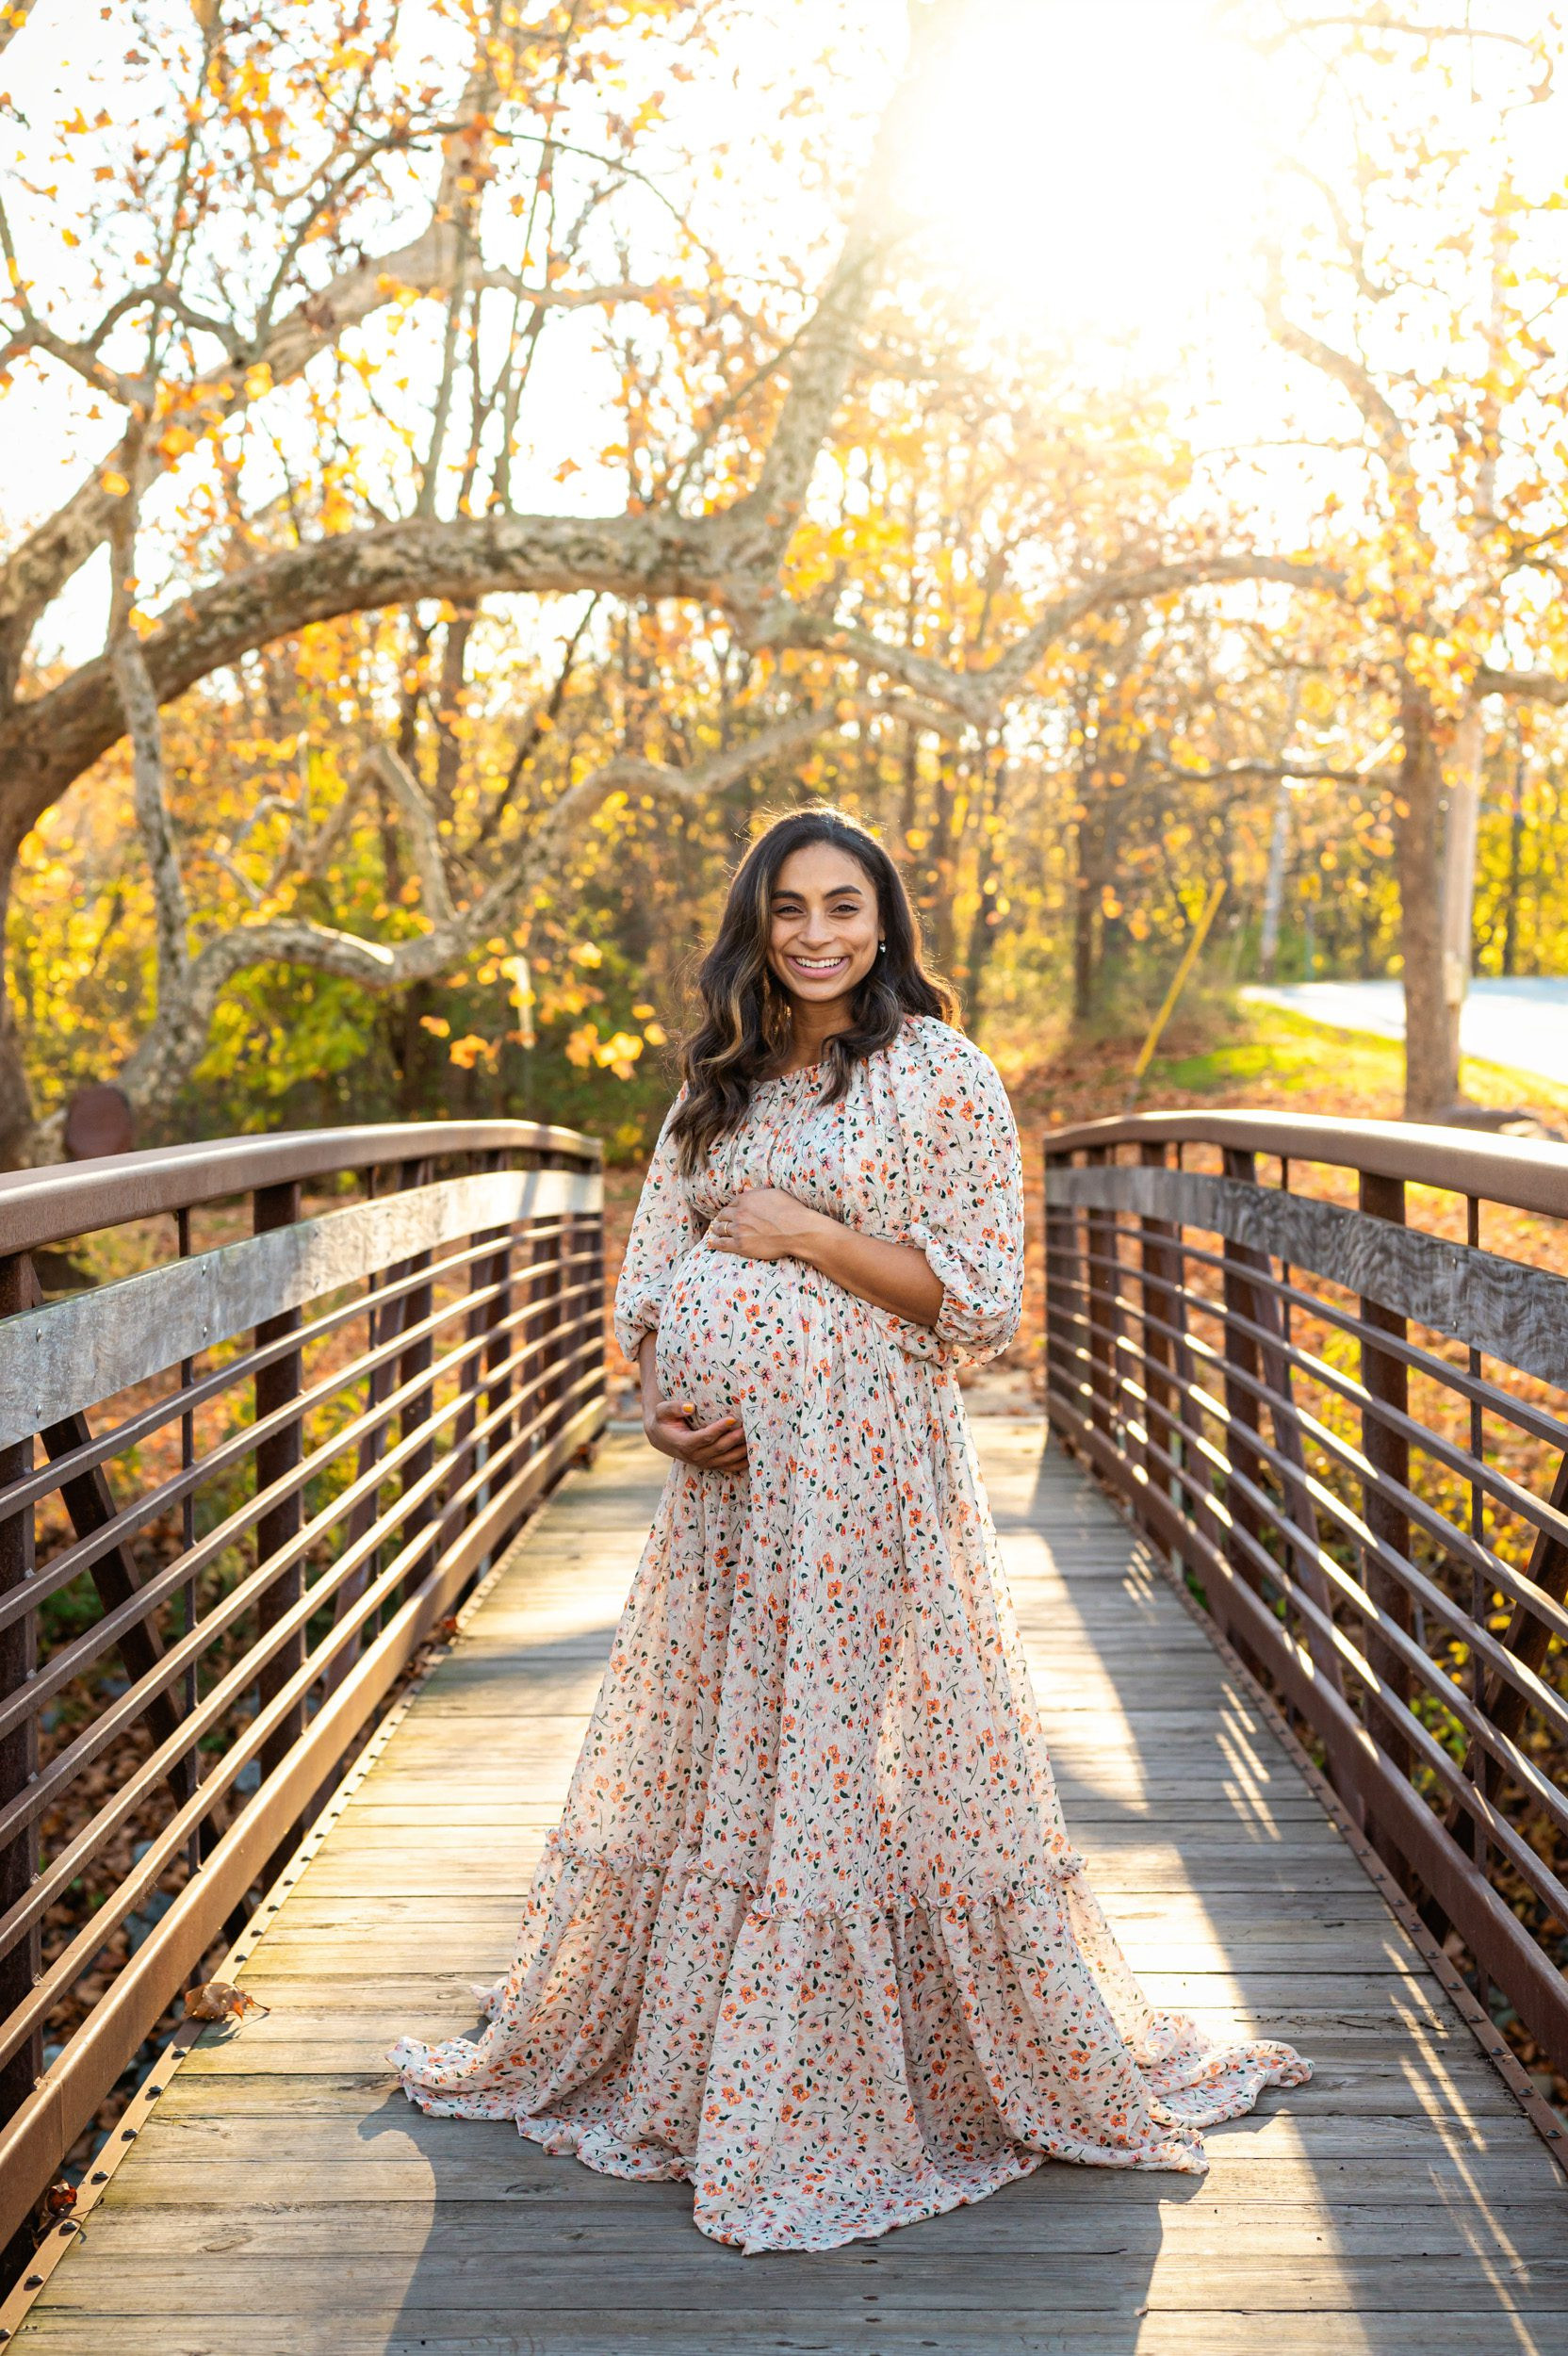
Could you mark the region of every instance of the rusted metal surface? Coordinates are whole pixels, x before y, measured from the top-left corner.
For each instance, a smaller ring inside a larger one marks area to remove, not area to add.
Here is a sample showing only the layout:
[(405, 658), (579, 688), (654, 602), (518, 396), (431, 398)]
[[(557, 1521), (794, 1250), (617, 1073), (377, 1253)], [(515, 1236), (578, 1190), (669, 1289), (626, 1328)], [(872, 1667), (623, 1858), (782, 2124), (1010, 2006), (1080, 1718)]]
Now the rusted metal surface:
[[(533, 1123), (456, 1123), (231, 1141), (0, 1178), (0, 2243), (19, 2233), (35, 2201), (226, 1925), (232, 1929), (391, 1691), (547, 1487), (604, 1423), (602, 1201), (597, 1140)], [(134, 1219), (148, 1268), (61, 1301), (41, 1301), (28, 1253)], [(341, 1206), (344, 1176), (363, 1182), (364, 1201)]]
[(1340, 1798), (1436, 1935), (1448, 1937), (1481, 2000), (1516, 2018), (1544, 2061), (1568, 2069), (1568, 1358), (1564, 1236), (1545, 1220), (1513, 1223), (1517, 1252), (1480, 1249), (1483, 1206), (1568, 1218), (1568, 1149), (1398, 1124), (1303, 1121), (1288, 1115), (1153, 1114), (1054, 1133), (1046, 1138), (1048, 1415), (1061, 1440), (1090, 1463), (1194, 1583), (1217, 1625), (1303, 1724)]

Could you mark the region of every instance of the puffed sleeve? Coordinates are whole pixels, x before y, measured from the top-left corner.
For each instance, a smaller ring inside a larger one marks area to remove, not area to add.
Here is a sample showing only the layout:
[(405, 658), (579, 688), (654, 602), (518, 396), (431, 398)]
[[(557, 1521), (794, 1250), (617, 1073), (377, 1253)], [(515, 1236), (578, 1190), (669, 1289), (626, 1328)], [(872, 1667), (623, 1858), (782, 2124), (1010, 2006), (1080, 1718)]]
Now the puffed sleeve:
[(1024, 1273), (1023, 1202), (1021, 1150), (1012, 1109), (994, 1063), (961, 1034), (934, 1023), (924, 1025), (906, 1083), (898, 1092), (911, 1217), (903, 1239), (920, 1247), (945, 1291), (934, 1333), (940, 1357), (976, 1365), (998, 1354), (1014, 1338), (1021, 1317)]
[(683, 1087), (662, 1125), (636, 1207), (615, 1293), (614, 1324), (617, 1342), (628, 1359), (634, 1361), (642, 1333), (656, 1328), (678, 1260), (699, 1240), (700, 1228), (690, 1203), (686, 1181), (679, 1170), (670, 1134), (671, 1121), (686, 1092)]

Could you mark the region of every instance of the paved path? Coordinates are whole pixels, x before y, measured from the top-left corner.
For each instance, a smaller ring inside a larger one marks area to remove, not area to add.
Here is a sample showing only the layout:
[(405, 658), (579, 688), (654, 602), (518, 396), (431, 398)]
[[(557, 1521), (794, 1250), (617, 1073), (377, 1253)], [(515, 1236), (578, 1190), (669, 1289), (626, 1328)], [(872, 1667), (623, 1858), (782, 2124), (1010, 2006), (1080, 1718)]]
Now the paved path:
[(169, 2084), (95, 2215), (17, 2337), (27, 2356), (890, 2356), (960, 2349), (981, 2356), (1563, 2356), (1568, 2349), (1568, 2197), (1563, 2179), (1275, 1740), (1100, 1493), (1041, 1440), (1038, 1421), (995, 1417), (980, 1424), (982, 1452), (1072, 1829), (1134, 1964), (1158, 1999), (1298, 2041), (1318, 2063), (1316, 2080), (1212, 2133), (1206, 2179), (1047, 2166), (983, 2203), (829, 2255), (743, 2258), (696, 2233), (683, 2186), (623, 2184), (543, 2154), (507, 2125), (428, 2119), (405, 2103), (381, 2056), (400, 2031), (449, 2034), (476, 2021), (469, 1988), (504, 1969), (525, 1881), (561, 1801), (662, 1468), (638, 1434), (613, 1433), (593, 1473), (572, 1477), (520, 1542), (455, 1650), (417, 1694), (268, 1928), (243, 1979), (272, 2013), (206, 2036)]
[[(1568, 979), (1529, 978), (1510, 980), (1478, 979), (1471, 986), (1462, 1019), (1461, 1033), (1462, 1053), (1568, 1086)], [(1283, 1006), (1330, 1026), (1402, 1039), (1404, 1032), (1403, 987), (1396, 981), (1379, 980), (1258, 987), (1242, 995)]]

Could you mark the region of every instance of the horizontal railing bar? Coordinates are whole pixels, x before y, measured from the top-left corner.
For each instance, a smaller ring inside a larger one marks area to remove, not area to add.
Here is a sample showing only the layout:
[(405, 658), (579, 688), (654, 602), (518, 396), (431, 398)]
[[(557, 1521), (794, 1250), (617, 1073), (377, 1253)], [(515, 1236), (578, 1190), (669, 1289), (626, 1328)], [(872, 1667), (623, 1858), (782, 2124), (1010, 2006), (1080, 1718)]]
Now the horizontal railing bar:
[[(1568, 1703), (1405, 1557), (1399, 1555), (1302, 1464), (1296, 1464), (1252, 1425), (1244, 1426), (1246, 1448), (1300, 1483), (1310, 1497), (1408, 1593), (1468, 1643), (1559, 1734), (1568, 1738)], [(1323, 1548), (1317, 1532), (1309, 1534), (1201, 1432), (1183, 1428), (1228, 1481), (1239, 1485), (1289, 1541), (1309, 1553), (1363, 1616), (1377, 1619), (1398, 1650), (1404, 1651), (1433, 1694), (1469, 1725), (1470, 1701), (1453, 1701), (1462, 1691), (1396, 1624), (1383, 1615), (1365, 1590)], [(1522, 1776), (1568, 1834), (1568, 1806), (1511, 1742), (1506, 1763), (1517, 1779)], [(1222, 1402), (1161, 1365), (1160, 1382), (1200, 1406), (1229, 1434), (1237, 1428), (1235, 1418)], [(1274, 1397), (1236, 1366), (1225, 1364), (1226, 1377), (1267, 1399)], [(1148, 1393), (1120, 1379), (1118, 1387), (1145, 1403)], [(1491, 1729), (1491, 1740), (1501, 1742), (1508, 1740)]]
[[(404, 1516), (402, 1501), (334, 1566), (331, 1582), (319, 1582), (269, 1631), (266, 1642), (252, 1647), (165, 1742), (139, 1768), (73, 1844), (71, 1854), (77, 1871), (98, 1852), (122, 1820), (167, 1773), (169, 1764), (216, 1726), (254, 1682), (257, 1668), (274, 1656), (379, 1546)], [(552, 1399), (470, 1473), (451, 1501), (450, 1509), (462, 1510), (549, 1420), (561, 1402)], [(37, 1818), (72, 1776), (56, 1774), (62, 1762), (57, 1759), (0, 1817), (0, 1847), (27, 1822)], [(56, 1859), (0, 1923), (0, 1952), (13, 1937), (16, 1923), (24, 1928), (50, 1902), (40, 1897), (40, 1880), (57, 1879), (61, 1860)], [(388, 1570), (378, 1575), (370, 1595), (384, 1599), (406, 1573), (410, 1546), (417, 1555), (429, 1539), (417, 1531)], [(318, 1644), (308, 1658), (327, 1668), (347, 1638), (339, 1633), (351, 1624), (347, 1611), (334, 1622), (331, 1641)], [(527, 1398), (514, 1393), (506, 1407), (497, 1410), (475, 1437), (482, 1441), (498, 1423), (531, 1404)], [(209, 1811), (219, 1788), (210, 1777), (204, 1780), (198, 1821)], [(590, 1386), (595, 1370), (590, 1367), (566, 1387), (567, 1401)], [(355, 1626), (365, 1617), (356, 1608), (351, 1618)], [(91, 1834), (90, 1849), (81, 1848)]]
[(1066, 1397), (1053, 1391), (1050, 1399), (1079, 1447), (1204, 1582), (1216, 1582), (1225, 1595), (1228, 1616), (1245, 1625), (1245, 1641), (1272, 1670), (1292, 1704), (1316, 1727), (1364, 1801), (1371, 1807), (1469, 1946), (1500, 1987), (1507, 1988), (1519, 2015), (1560, 2067), (1568, 2061), (1568, 1984), (1425, 1802), (1378, 1746), (1347, 1700), (1318, 1675), (1315, 1663), (1222, 1554), (1138, 1466), (1129, 1462)]
[[(1377, 1606), (1357, 1580), (1264, 1491), (1200, 1434), (1183, 1425), (1183, 1437), (1273, 1525), (1287, 1544), (1314, 1562), (1363, 1619), (1376, 1626), (1392, 1649), (1413, 1669), (1435, 1701), (1448, 1709), (1512, 1780), (1537, 1802), (1560, 1830), (1568, 1834), (1568, 1804), (1525, 1752), (1496, 1727), (1399, 1625)], [(1389, 1703), (1404, 1733), (1408, 1722), (1418, 1725), (1405, 1697), (1394, 1695), (1331, 1617), (1291, 1579), (1288, 1572), (1235, 1517), (1221, 1498), (1209, 1495), (1204, 1503), (1285, 1599), (1294, 1603), (1321, 1630), (1360, 1678)], [(1183, 1470), (1144, 1423), (1134, 1427), (1134, 1435), (1184, 1485), (1193, 1486), (1191, 1464)], [(1436, 1772), (1471, 1813), (1475, 1788), (1450, 1760)], [(1522, 1845), (1518, 1860), (1522, 1871), (1550, 1873), (1550, 1868)], [(1488, 1828), (1501, 1846), (1509, 1847), (1516, 1836), (1493, 1824), (1488, 1802)], [(1083, 1398), (1093, 1399), (1092, 1387), (1086, 1382), (1080, 1386)], [(1249, 1446), (1256, 1435), (1247, 1427)]]
[[(97, 1558), (164, 1513), (185, 1495), (253, 1454), (259, 1442), (302, 1418), (444, 1325), (455, 1323), (474, 1302), (496, 1298), (505, 1284), (459, 1296), (455, 1303), (394, 1334), (261, 1420), (235, 1433), (188, 1469), (173, 1475), (97, 1530), (57, 1555), (25, 1587), (0, 1602), (0, 1631), (66, 1586)], [(181, 1582), (196, 1575), (282, 1499), (292, 1496), (351, 1446), (379, 1431), (405, 1405), (502, 1333), (523, 1325), (563, 1295), (549, 1301), (525, 1304), (485, 1329), (485, 1336), (466, 1337), (437, 1362), (334, 1432), (316, 1452), (245, 1502), (195, 1546), (141, 1587), (114, 1615), (116, 1624), (136, 1625), (167, 1597), (168, 1583), (177, 1571)], [(96, 1622), (76, 1644), (99, 1637), (109, 1622)], [(536, 1337), (528, 1350), (547, 1348), (548, 1335)], [(361, 1301), (354, 1312), (363, 1317), (368, 1304)]]
[(347, 1286), (453, 1238), (568, 1213), (595, 1214), (603, 1207), (599, 1172), (536, 1169), (473, 1173), (394, 1193), (289, 1223), (0, 1320), (0, 1447), (25, 1437), (38, 1428), (37, 1401), (48, 1400), (50, 1423), (89, 1408), (282, 1313)]
[[(154, 1694), (172, 1684), (283, 1573), (303, 1559), (318, 1540), (381, 1487), (443, 1425), (497, 1385), (541, 1347), (538, 1340), (522, 1346), (424, 1423), (404, 1435), (205, 1613), (199, 1623), (167, 1649), (157, 1664), (119, 1696), (91, 1731), (109, 1719), (120, 1732), (140, 1716)], [(313, 1610), (319, 1607), (416, 1505), (428, 1497), (499, 1420), (516, 1410), (518, 1394), (514, 1393), (386, 1509), (369, 1530), (351, 1542), (305, 1592)], [(297, 1466), (138, 1591), (150, 1609), (162, 1604), (204, 1569), (277, 1499), (303, 1484)], [(54, 1676), (63, 1658), (90, 1646), (85, 1666), (96, 1661), (113, 1638), (99, 1642), (106, 1618), (56, 1655), (0, 1705), (0, 1736), (46, 1700), (85, 1664), (74, 1657), (64, 1676)], [(347, 1426), (304, 1471), (307, 1479), (353, 1442), (370, 1414)], [(386, 1403), (393, 1411), (429, 1384), (428, 1372), (412, 1377)], [(0, 1848), (6, 1843), (10, 1814), (21, 1805), (21, 1795), (0, 1817)], [(257, 1664), (277, 1648), (270, 1644), (266, 1650), (254, 1645), (246, 1657)], [(181, 1717), (182, 1748), (189, 1746), (191, 1719)], [(564, 1362), (575, 1365), (584, 1344)]]
[[(1456, 1395), (1494, 1412), (1516, 1429), (1554, 1448), (1568, 1448), (1568, 1423), (1534, 1408), (1530, 1403), (1404, 1338), (1371, 1325), (1353, 1313), (1267, 1272), (1247, 1267), (1246, 1280), (1262, 1285), (1281, 1301), (1324, 1321), (1454, 1391)], [(1176, 1235), (1159, 1238), (1162, 1245), (1203, 1266), (1223, 1272), (1224, 1256)], [(1176, 1279), (1187, 1307), (1223, 1324), (1227, 1314), (1221, 1299), (1194, 1291)], [(1101, 1265), (1118, 1265), (1124, 1276), (1138, 1278), (1138, 1269), (1125, 1261), (1115, 1263), (1095, 1254)], [(1119, 1231), (1137, 1241), (1136, 1229)], [(1369, 1402), (1380, 1410), (1382, 1401)]]
[(1292, 1162), (1356, 1170), (1521, 1209), (1568, 1218), (1568, 1155), (1556, 1144), (1523, 1138), (1478, 1138), (1473, 1131), (1439, 1124), (1320, 1119), (1282, 1112), (1227, 1113), (1192, 1110), (1144, 1114), (1099, 1121), (1046, 1134), (1047, 1163), (1078, 1151), (1167, 1143), (1192, 1144), (1255, 1152)]
[[(1265, 1380), (1230, 1359), (1202, 1339), (1141, 1308), (1135, 1313), (1146, 1326), (1180, 1343), (1210, 1369), (1286, 1417), (1355, 1475), (1358, 1481), (1396, 1505), (1442, 1546), (1446, 1553), (1542, 1619), (1556, 1633), (1568, 1640), (1568, 1610), (1406, 1484), (1401, 1483), (1292, 1397), (1279, 1393)], [(1315, 1380), (1326, 1365), (1233, 1310), (1226, 1320), (1233, 1329), (1255, 1337)], [(1151, 1360), (1124, 1332), (1107, 1336), (1118, 1353), (1154, 1372), (1161, 1381), (1172, 1380), (1161, 1363)], [(1443, 1616), (1467, 1635), (1485, 1635), (1483, 1628), (1449, 1598)], [(1413, 1445), (1428, 1448), (1433, 1435), (1410, 1418), (1400, 1415), (1399, 1424), (1410, 1424)], [(1406, 1558), (1384, 1549), (1380, 1558), (1401, 1579)], [(1256, 1446), (1282, 1470), (1291, 1461), (1259, 1437)], [(1462, 1478), (1485, 1469), (1456, 1449)], [(1380, 1546), (1359, 1520), (1350, 1526), (1359, 1543)], [(1092, 1317), (1070, 1313), (1071, 1322), (1104, 1334)], [(1214, 1393), (1196, 1392), (1223, 1421)], [(1548, 1505), (1546, 1528), (1568, 1521)], [(1353, 1402), (1359, 1386), (1346, 1385)]]
[[(1276, 1587), (1282, 1597), (1329, 1641), (1341, 1661), (1391, 1716), (1446, 1790), (1511, 1859), (1548, 1906), (1560, 1914), (1568, 1906), (1568, 1888), (1529, 1845), (1410, 1709), (1408, 1700), (1383, 1678), (1354, 1642), (1290, 1576), (1233, 1514), (1224, 1513), (1228, 1534)], [(1524, 1754), (1467, 1705), (1453, 1710), (1496, 1759), (1537, 1800), (1556, 1804), (1559, 1795)], [(1376, 1625), (1400, 1657), (1413, 1665), (1422, 1657), (1413, 1639), (1386, 1615), (1369, 1605), (1362, 1616)], [(1254, 1504), (1266, 1494), (1232, 1467), (1231, 1479)], [(1344, 1594), (1353, 1584), (1342, 1571), (1335, 1582)], [(1152, 1451), (1168, 1464), (1167, 1452), (1151, 1439)], [(1446, 1690), (1433, 1696), (1448, 1707), (1454, 1695)], [(1547, 1809), (1561, 1827), (1562, 1812), (1551, 1804)], [(1297, 1537), (1297, 1526), (1280, 1523), (1282, 1531)], [(1392, 1642), (1396, 1630), (1403, 1642)]]
[[(221, 1760), (150, 1845), (132, 1875), (102, 1903), (79, 1936), (49, 1968), (25, 2004), (0, 2026), (0, 2067), (102, 1947), (104, 1939), (136, 1906), (274, 1729), (306, 1695), (366, 1621), (374, 1615), (430, 1547), (428, 1525), (409, 1535), (398, 1554), (333, 1626), (286, 1684), (231, 1741)], [(251, 1648), (133, 1779), (139, 1800), (166, 1775), (169, 1762), (221, 1719), (254, 1683), (257, 1669), (306, 1625), (324, 1599), (318, 1587), (310, 1589), (269, 1629), (266, 1643)], [(57, 1892), (43, 1895), (40, 1885), (57, 1881), (57, 1859), (0, 1919), (0, 1954), (39, 1918)], [(475, 1493), (550, 1420), (560, 1403), (552, 1399), (469, 1481)], [(490, 1430), (521, 1404), (516, 1396), (486, 1420)], [(567, 1392), (568, 1399), (591, 1381), (591, 1371)]]
[(225, 1833), (200, 1873), (177, 1898), (0, 2135), (0, 2237), (8, 2236), (24, 2221), (41, 2187), (56, 2172), (80, 2128), (90, 2118), (251, 1882), (283, 1832), (297, 1818), (428, 1633), (497, 1537), (604, 1421), (603, 1397), (592, 1399), (509, 1485), (509, 1493), (467, 1529), (446, 1567), (436, 1564), (298, 1738), (266, 1787), (270, 1805), (251, 1808)]
[[(1486, 1489), (1497, 1501), (1563, 1545), (1568, 1545), (1568, 1514), (1517, 1483), (1504, 1469), (1474, 1455), (1398, 1407), (1374, 1397), (1352, 1374), (1233, 1311), (1219, 1310), (1218, 1315), (1255, 1339), (1264, 1340), (1312, 1380), (1334, 1391), (1353, 1406), (1463, 1478)], [(1314, 1296), (1301, 1294), (1262, 1270), (1247, 1269), (1247, 1280), (1300, 1303), (1311, 1302)], [(1198, 1250), (1176, 1243), (1175, 1250)], [(1563, 1440), (1568, 1444), (1568, 1426), (1563, 1429)], [(1213, 1265), (1223, 1265), (1216, 1254)]]
[[(341, 1328), (405, 1299), (410, 1293), (539, 1235), (541, 1228), (531, 1223), (513, 1232), (510, 1242), (479, 1242), (425, 1271), (418, 1269), (324, 1313), (272, 1343), (247, 1350), (182, 1389), (173, 1390), (120, 1425), (94, 1436), (92, 1441), (0, 1490), (0, 1519), (40, 1500), (78, 1474), (108, 1464), (119, 1454), (247, 1381), (284, 1355), (308, 1350)], [(391, 1340), (362, 1354), (350, 1365), (246, 1429), (253, 1439), (267, 1436), (291, 1423), (302, 1407), (318, 1405), (406, 1347), (401, 1328)], [(407, 1333), (415, 1340), (507, 1289), (507, 1278), (497, 1284), (460, 1292)], [(160, 1513), (209, 1478), (218, 1457), (214, 1450), (155, 1492)], [(576, 1252), (547, 1262), (530, 1264), (531, 1271), (548, 1272), (583, 1264), (589, 1253)], [(552, 1304), (544, 1300), (532, 1306), (545, 1309)]]
[[(1491, 1581), (1512, 1601), (1536, 1613), (1554, 1632), (1568, 1640), (1568, 1609), (1407, 1485), (1401, 1484), (1291, 1396), (1282, 1395), (1200, 1337), (1119, 1295), (1117, 1308), (1182, 1346), (1214, 1370), (1310, 1432), (1365, 1484), (1390, 1499), (1431, 1535), (1452, 1558)], [(1378, 1410), (1378, 1420), (1514, 1510), (1560, 1543), (1568, 1543), (1568, 1518), (1547, 1500), (1540, 1500), (1405, 1414), (1374, 1399), (1353, 1380), (1321, 1359), (1233, 1309), (1223, 1314), (1224, 1324), (1267, 1347), (1310, 1380), (1322, 1383), (1353, 1404)], [(1155, 1366), (1124, 1332), (1110, 1337), (1117, 1350), (1145, 1366)], [(1102, 1333), (1092, 1317), (1057, 1303), (1063, 1321)], [(1094, 1297), (1079, 1286), (1080, 1296), (1092, 1302)]]
[[(1208, 1501), (1230, 1539), (1239, 1546), (1276, 1589), (1331, 1644), (1339, 1659), (1397, 1722), (1444, 1787), (1509, 1857), (1553, 1910), (1568, 1906), (1568, 1890), (1490, 1801), (1409, 1709), (1408, 1701), (1383, 1679), (1356, 1644), (1217, 1497)], [(1556, 1794), (1511, 1742), (1487, 1728), (1501, 1747), (1493, 1754), (1539, 1799), (1555, 1800)], [(1176, 1480), (1183, 1477), (1173, 1458), (1140, 1426), (1135, 1434)], [(1233, 1483), (1255, 1503), (1266, 1496), (1233, 1467), (1226, 1467)], [(1364, 1614), (1386, 1635), (1398, 1627), (1369, 1604)], [(1401, 1651), (1407, 1660), (1418, 1650), (1405, 1635)], [(1285, 1630), (1285, 1637), (1306, 1660), (1312, 1656)], [(1282, 1532), (1300, 1535), (1294, 1524), (1279, 1523)], [(1335, 1582), (1345, 1588), (1346, 1574)]]
[(159, 1213), (170, 1213), (270, 1186), (418, 1161), (513, 1153), (544, 1153), (561, 1162), (596, 1169), (603, 1158), (598, 1138), (551, 1124), (513, 1121), (422, 1123), (296, 1132), (137, 1152), (79, 1164), (0, 1174), (0, 1253), (30, 1251)]

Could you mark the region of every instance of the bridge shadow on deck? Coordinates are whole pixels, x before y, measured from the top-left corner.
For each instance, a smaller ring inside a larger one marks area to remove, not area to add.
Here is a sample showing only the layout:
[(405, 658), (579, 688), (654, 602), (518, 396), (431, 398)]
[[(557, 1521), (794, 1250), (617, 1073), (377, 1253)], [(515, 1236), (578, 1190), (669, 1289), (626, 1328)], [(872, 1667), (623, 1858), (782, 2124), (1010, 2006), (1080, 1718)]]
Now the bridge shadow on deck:
[(1024, 1420), (982, 1424), (982, 1456), (1072, 1835), (1133, 1964), (1156, 2001), (1298, 2043), (1318, 2065), (1315, 2080), (1211, 2133), (1208, 2178), (1047, 2166), (985, 2202), (834, 2253), (742, 2258), (695, 2232), (686, 2186), (621, 2184), (540, 2151), (507, 2125), (425, 2119), (390, 2085), (380, 2056), (400, 2033), (441, 2037), (476, 2025), (472, 1988), (505, 1967), (528, 1874), (560, 1804), (662, 1467), (636, 1435), (613, 1435), (595, 1473), (569, 1482), (527, 1536), (453, 1658), (433, 1676), (290, 1895), (244, 1977), (273, 2012), (205, 2041), (172, 2081), (79, 2249), (61, 2266), (19, 2339), (61, 2356), (582, 2356), (964, 2349), (1026, 2356), (1568, 2356), (1568, 2202), (1561, 2177), (1285, 1757), (1105, 1499)]

